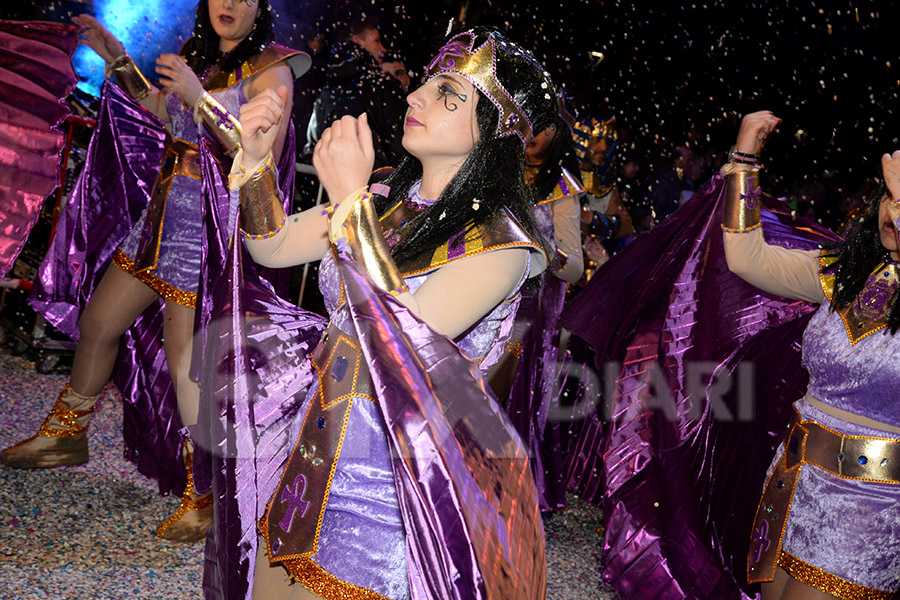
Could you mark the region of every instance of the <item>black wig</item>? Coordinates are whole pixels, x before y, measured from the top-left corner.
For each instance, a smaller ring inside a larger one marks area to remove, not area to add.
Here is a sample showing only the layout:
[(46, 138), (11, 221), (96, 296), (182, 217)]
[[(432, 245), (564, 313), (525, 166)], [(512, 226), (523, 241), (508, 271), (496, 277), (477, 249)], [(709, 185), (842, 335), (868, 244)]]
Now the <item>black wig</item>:
[(195, 25), (192, 36), (185, 44), (180, 53), (192, 70), (200, 77), (210, 68), (218, 65), (220, 70), (229, 71), (236, 69), (247, 60), (260, 52), (274, 37), (271, 10), (268, 0), (259, 0), (258, 13), (253, 28), (248, 36), (230, 52), (223, 54), (219, 49), (219, 37), (214, 29), (209, 15), (208, 0), (199, 0), (196, 11)]
[[(497, 137), (499, 111), (490, 99), (477, 92), (476, 118), (479, 131), (479, 139), (458, 171), (429, 210), (419, 214), (408, 226), (411, 233), (392, 249), (392, 254), (396, 262), (401, 263), (424, 254), (430, 255), (437, 248), (460, 231), (483, 224), (501, 207), (506, 207), (535, 240), (549, 247), (538, 231), (533, 214), (533, 190), (525, 185), (525, 160), (522, 140), (516, 135)], [(475, 48), (487, 41), (489, 35), (494, 35), (497, 43), (497, 78), (531, 120), (535, 132), (543, 131), (554, 119), (556, 112), (555, 92), (541, 66), (529, 54), (494, 30), (475, 28)], [(408, 154), (400, 160), (396, 172), (384, 182), (390, 187), (389, 197), (375, 196), (376, 207), (380, 215), (406, 197), (410, 188), (422, 175), (422, 167), (417, 159)]]
[(535, 190), (538, 201), (548, 198), (555, 188), (559, 180), (563, 168), (574, 174), (578, 171), (578, 163), (575, 153), (574, 143), (570, 127), (560, 115), (553, 121), (556, 125), (556, 134), (549, 146), (544, 161), (538, 169), (532, 184)]
[[(870, 205), (857, 227), (853, 227), (849, 236), (845, 241), (826, 251), (828, 255), (837, 257), (836, 261), (822, 270), (825, 272), (834, 273), (835, 281), (832, 303), (832, 310), (849, 306), (862, 291), (870, 275), (883, 262), (890, 260), (888, 252), (881, 243), (879, 231), (879, 209), (880, 199), (884, 197), (886, 191), (883, 185), (877, 196), (869, 200)], [(900, 290), (891, 298), (892, 306), (887, 325), (893, 335), (900, 327)]]

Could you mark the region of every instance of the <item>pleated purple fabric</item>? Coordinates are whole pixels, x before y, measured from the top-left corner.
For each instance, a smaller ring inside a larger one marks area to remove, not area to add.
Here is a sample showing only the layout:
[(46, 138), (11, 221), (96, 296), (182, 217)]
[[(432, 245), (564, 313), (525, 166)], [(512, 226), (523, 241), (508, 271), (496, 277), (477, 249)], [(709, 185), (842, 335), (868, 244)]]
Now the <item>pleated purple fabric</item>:
[[(55, 236), (41, 265), (29, 303), (61, 331), (78, 341), (78, 317), (109, 265), (113, 254), (140, 216), (149, 199), (162, 157), (165, 138), (164, 124), (148, 111), (139, 106), (116, 85), (108, 83), (104, 86), (98, 124), (89, 146), (85, 165), (67, 204), (60, 215)], [(186, 479), (179, 449), (182, 437), (176, 397), (167, 369), (162, 341), (163, 303), (161, 299), (145, 311), (125, 334), (121, 343), (113, 380), (125, 399), (123, 430), (126, 457), (135, 462), (141, 473), (158, 481), (160, 493), (182, 494)], [(227, 209), (227, 195), (220, 170), (230, 168), (227, 157), (218, 156), (222, 168), (217, 166), (208, 139), (203, 137), (203, 196), (211, 196), (213, 206), (223, 198)], [(293, 131), (291, 127), (285, 146), (280, 185), (287, 203), (293, 197), (293, 169), (285, 167), (293, 158)], [(277, 273), (277, 290), (283, 293), (287, 288), (287, 272)], [(197, 312), (204, 313), (203, 297), (200, 293)]]
[[(714, 598), (723, 600), (756, 597), (744, 578), (750, 531), (766, 469), (789, 418), (791, 403), (803, 394), (808, 378), (800, 363), (800, 337), (816, 306), (767, 295), (731, 274), (725, 263), (721, 227), (725, 181), (718, 174), (668, 220), (609, 261), (564, 311), (559, 323), (590, 343), (596, 352), (596, 370), (607, 377), (599, 406), (582, 425), (569, 464), (569, 488), (603, 507), (607, 519), (603, 552), (604, 576), (625, 599)], [(805, 249), (835, 242), (837, 236), (813, 223), (792, 218), (783, 203), (768, 196), (763, 217), (767, 243)]]
[[(60, 214), (55, 235), (41, 265), (29, 304), (61, 331), (75, 340), (79, 339), (78, 318), (109, 265), (112, 255), (140, 215), (149, 198), (162, 156), (165, 130), (162, 122), (137, 104), (115, 85), (108, 83), (103, 88), (101, 108), (96, 129), (90, 142), (84, 167), (66, 205)], [(162, 300), (147, 309), (123, 337), (113, 379), (126, 401), (123, 422), (126, 457), (135, 462), (141, 473), (158, 481), (160, 493), (181, 494), (185, 483), (184, 467), (178, 452), (180, 423), (174, 391), (167, 369), (162, 341)]]
[(341, 260), (341, 271), (354, 325), (373, 379), (394, 457), (394, 474), (407, 536), (411, 591), (414, 600), (502, 599), (507, 600), (544, 599), (546, 591), (546, 568), (543, 527), (526, 450), (515, 430), (484, 381), (480, 369), (449, 339), (435, 332), (389, 295), (373, 286), (352, 261)]
[(565, 299), (566, 283), (545, 270), (542, 276), (542, 284), (539, 289), (525, 291), (515, 320), (531, 323), (521, 343), (521, 353), (506, 408), (508, 415), (529, 451), (534, 478), (542, 511), (558, 510), (566, 506), (566, 484), (563, 463), (565, 452), (560, 428), (563, 424), (557, 421), (548, 422), (550, 411), (558, 406), (563, 364), (559, 360), (558, 341), (559, 331), (555, 321), (562, 311)]
[(78, 81), (70, 59), (77, 46), (77, 26), (69, 24), (0, 20), (0, 278), (4, 277), (12, 267), (40, 213), (44, 200), (60, 183), (60, 159), (65, 137), (56, 127), (72, 112), (63, 100)]
[[(206, 541), (203, 591), (208, 599), (250, 599), (258, 536), (257, 523), (276, 487), (300, 425), (307, 392), (315, 377), (308, 357), (318, 342), (327, 320), (281, 299), (269, 283), (257, 274), (257, 268), (246, 253), (238, 229), (229, 230), (229, 196), (224, 193), (220, 174), (212, 169), (205, 169), (204, 189), (218, 192), (205, 194), (204, 270), (199, 292), (202, 300), (198, 316), (199, 327), (194, 360), (201, 388), (200, 414), (191, 436), (197, 449), (194, 466), (198, 490), (212, 489), (215, 497), (215, 521)], [(207, 145), (200, 147), (203, 162), (210, 160)], [(292, 164), (284, 163), (278, 171), (293, 171)]]

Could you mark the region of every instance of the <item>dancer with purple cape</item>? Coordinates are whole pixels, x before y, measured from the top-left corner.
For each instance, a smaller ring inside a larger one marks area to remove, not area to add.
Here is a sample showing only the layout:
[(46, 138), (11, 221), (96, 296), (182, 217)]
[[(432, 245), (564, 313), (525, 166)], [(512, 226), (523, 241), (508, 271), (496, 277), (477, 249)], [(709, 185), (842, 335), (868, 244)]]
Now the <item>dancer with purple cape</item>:
[[(543, 530), (526, 450), (483, 380), (483, 373), (498, 360), (509, 334), (523, 281), (545, 269), (547, 258), (536, 227), (524, 175), (524, 147), (555, 115), (555, 97), (546, 73), (527, 51), (491, 30), (468, 30), (451, 37), (429, 66), (427, 83), (409, 95), (403, 142), (408, 154), (386, 180), (367, 187), (374, 156), (366, 118), (343, 117), (324, 134), (315, 151), (314, 163), (332, 204), (287, 217), (274, 193), (271, 132), (283, 116), (283, 98), (269, 93), (242, 108), (243, 147), (230, 180), (240, 201), (245, 244), (257, 263), (279, 267), (322, 258), (320, 281), (330, 313), (329, 325), (309, 357), (295, 351), (295, 339), (282, 328), (277, 335), (286, 352), (268, 352), (275, 339), (255, 336), (262, 350), (245, 353), (253, 369), (240, 368), (243, 357), (234, 360), (233, 397), (238, 408), (242, 390), (282, 392), (276, 386), (301, 390), (304, 379), (312, 384), (290, 426), (295, 443), (290, 455), (268, 458), (286, 465), (259, 516), (263, 535), (256, 563), (253, 598), (263, 598), (544, 598), (546, 583)], [(263, 315), (241, 306), (234, 334), (238, 344), (241, 327), (255, 329), (264, 318), (281, 321), (287, 308), (270, 306)], [(249, 396), (250, 403), (268, 405), (268, 396)], [(208, 373), (229, 371), (211, 364)]]
[[(158, 479), (161, 493), (184, 490), (180, 508), (161, 525), (156, 535), (178, 541), (199, 541), (212, 521), (212, 497), (195, 491), (191, 474), (192, 445), (179, 431), (197, 421), (199, 390), (190, 370), (202, 247), (202, 196), (214, 193), (207, 184), (213, 171), (227, 170), (228, 155), (238, 149), (240, 126), (236, 117), (240, 105), (266, 90), (290, 83), (309, 66), (309, 56), (273, 43), (268, 1), (231, 3), (218, 0), (199, 0), (194, 32), (179, 54), (162, 54), (156, 63), (161, 89), (151, 85), (121, 44), (97, 19), (85, 14), (72, 19), (81, 27), (82, 41), (107, 62), (107, 74), (117, 82), (106, 84), (98, 127), (92, 139), (85, 168), (62, 215), (52, 245), (40, 269), (32, 305), (62, 331), (78, 341), (71, 376), (36, 435), (1, 452), (0, 461), (14, 468), (46, 468), (88, 461), (87, 429), (98, 395), (115, 370), (115, 380), (126, 399), (124, 433), (127, 452), (142, 473)], [(288, 121), (279, 126), (275, 154), (294, 157)], [(293, 185), (290, 175), (281, 178), (286, 192)]]
[(728, 165), (671, 218), (611, 260), (565, 310), (560, 323), (593, 345), (606, 390), (600, 406), (583, 424), (569, 463), (569, 485), (605, 510), (604, 576), (626, 598), (758, 598), (761, 581), (763, 598), (890, 598), (897, 589), (897, 507), (896, 441), (900, 436), (896, 419), (897, 352), (896, 231), (899, 153), (882, 158), (888, 193), (872, 203), (862, 224), (844, 243), (816, 224), (794, 217), (781, 202), (763, 193), (758, 184), (760, 142), (780, 121), (769, 112), (746, 115)]

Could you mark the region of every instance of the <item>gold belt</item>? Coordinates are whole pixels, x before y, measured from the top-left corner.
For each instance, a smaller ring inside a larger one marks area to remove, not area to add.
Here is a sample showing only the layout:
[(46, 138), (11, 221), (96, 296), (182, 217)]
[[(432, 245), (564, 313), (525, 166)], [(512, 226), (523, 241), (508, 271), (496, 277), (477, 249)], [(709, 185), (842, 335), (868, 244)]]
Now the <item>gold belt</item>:
[(783, 442), (784, 451), (767, 482), (755, 517), (748, 561), (748, 582), (772, 581), (778, 561), (787, 520), (791, 509), (797, 479), (804, 464), (815, 465), (843, 479), (900, 485), (900, 439), (880, 437), (845, 435), (812, 421), (804, 421), (796, 410)]
[(803, 449), (802, 462), (818, 466), (839, 477), (867, 481), (900, 484), (900, 439), (863, 436), (844, 435), (812, 421), (800, 421), (796, 418), (785, 442), (785, 451), (789, 452), (798, 447)]
[(173, 175), (184, 175), (197, 179), (201, 179), (200, 156), (198, 145), (180, 139), (166, 140), (165, 153), (159, 176), (160, 181), (166, 180)]

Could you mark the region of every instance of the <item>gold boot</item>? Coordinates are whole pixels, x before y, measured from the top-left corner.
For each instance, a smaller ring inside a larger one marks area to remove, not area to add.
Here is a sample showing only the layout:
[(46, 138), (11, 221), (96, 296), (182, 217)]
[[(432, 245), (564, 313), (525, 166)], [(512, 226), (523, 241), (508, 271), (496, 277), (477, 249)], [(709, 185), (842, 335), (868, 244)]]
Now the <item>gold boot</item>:
[(192, 460), (193, 452), (189, 442), (185, 442), (183, 455), (187, 472), (187, 481), (181, 504), (177, 511), (158, 527), (156, 534), (159, 538), (180, 542), (196, 542), (204, 539), (212, 525), (213, 513), (213, 504), (212, 491), (203, 496), (195, 495), (192, 467)]
[(73, 391), (67, 382), (53, 408), (43, 422), (37, 434), (3, 451), (0, 455), (0, 462), (10, 467), (24, 469), (48, 468), (67, 465), (75, 465), (87, 462), (89, 458), (87, 435), (86, 431), (98, 396), (83, 396)]

